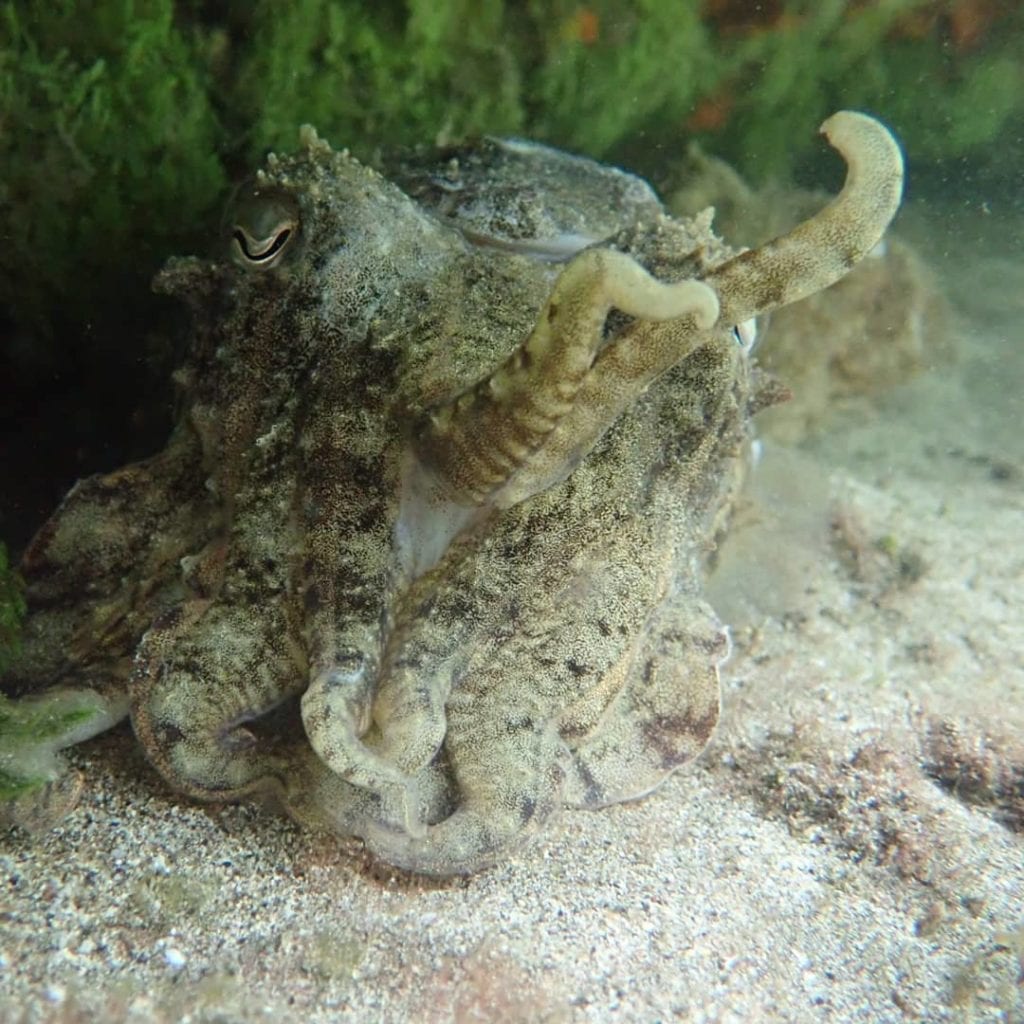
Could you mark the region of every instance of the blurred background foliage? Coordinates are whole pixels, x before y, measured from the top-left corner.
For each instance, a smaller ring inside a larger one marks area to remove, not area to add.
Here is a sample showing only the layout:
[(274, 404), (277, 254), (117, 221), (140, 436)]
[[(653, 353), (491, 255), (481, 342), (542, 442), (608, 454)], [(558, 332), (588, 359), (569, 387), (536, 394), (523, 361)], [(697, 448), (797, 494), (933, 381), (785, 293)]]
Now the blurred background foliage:
[(813, 129), (829, 112), (842, 106), (872, 110), (893, 125), (907, 148), (912, 180), (954, 193), (1016, 187), (1024, 142), (1024, 4), (1019, 0), (554, 0), (210, 0), (3, 1), (0, 6), (0, 363), (6, 395), (0, 424), (0, 482), (19, 480), (0, 509), (0, 532), (17, 547), (77, 475), (118, 464), (157, 446), (171, 419), (167, 372), (174, 363), (175, 312), (148, 293), (148, 280), (167, 254), (210, 251), (230, 186), (255, 167), (270, 148), (289, 149), (304, 121), (367, 160), (382, 149), (486, 133), (524, 135), (625, 164), (657, 179), (693, 137), (755, 182), (793, 175), (823, 153)]

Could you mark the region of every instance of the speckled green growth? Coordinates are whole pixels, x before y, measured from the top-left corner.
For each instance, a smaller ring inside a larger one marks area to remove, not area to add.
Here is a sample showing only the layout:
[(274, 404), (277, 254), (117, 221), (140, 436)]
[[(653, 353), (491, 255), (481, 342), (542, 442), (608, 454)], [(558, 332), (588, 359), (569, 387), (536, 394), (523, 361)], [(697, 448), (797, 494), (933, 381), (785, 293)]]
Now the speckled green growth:
[(911, 17), (937, 5), (916, 0), (885, 0), (850, 11), (848, 0), (826, 0), (822, 4), (791, 2), (786, 5), (794, 15), (775, 29), (750, 35), (732, 44), (723, 41), (722, 53), (730, 53), (740, 67), (734, 111), (715, 148), (753, 179), (784, 175), (804, 152), (791, 146), (794, 138), (808, 137), (802, 126), (814, 124), (839, 107), (870, 110), (882, 117), (905, 143), (911, 161), (946, 160), (967, 155), (978, 156), (977, 149), (996, 140), (1015, 120), (1019, 130), (1024, 109), (1024, 11), (1018, 11), (984, 45), (972, 46), (959, 54), (938, 28), (918, 39), (899, 29)]
[[(146, 299), (145, 288), (137, 285), (139, 270), (148, 275), (170, 252), (188, 242), (221, 198), (228, 179), (219, 152), (223, 135), (213, 110), (201, 36), (179, 28), (172, 0), (119, 0), (82, 5), (70, 0), (46, 4), (6, 3), (0, 9), (0, 164), (4, 169), (0, 182), (0, 301), (20, 326), (38, 336), (94, 316), (102, 329), (118, 308)], [(90, 333), (87, 343), (93, 348), (132, 347), (139, 340), (99, 330)]]
[(57, 751), (91, 737), (108, 728), (124, 714), (124, 707), (90, 691), (55, 690), (41, 697), (12, 700), (0, 695), (0, 813), (3, 804), (17, 799), (58, 779), (62, 771)]

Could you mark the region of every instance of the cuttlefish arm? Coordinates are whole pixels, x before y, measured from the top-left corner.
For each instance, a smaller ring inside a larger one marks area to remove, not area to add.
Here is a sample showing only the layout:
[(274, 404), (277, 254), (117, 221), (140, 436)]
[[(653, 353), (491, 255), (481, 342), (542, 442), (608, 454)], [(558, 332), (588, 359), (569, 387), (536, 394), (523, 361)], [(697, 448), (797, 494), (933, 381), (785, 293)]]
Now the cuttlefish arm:
[(905, 168), (897, 141), (880, 122), (860, 112), (840, 111), (825, 121), (819, 130), (845, 159), (848, 170), (843, 190), (825, 208), (784, 235), (734, 258), (707, 274), (703, 281), (714, 289), (720, 302), (719, 324), (731, 326), (803, 298), (834, 284), (877, 245), (900, 205)]
[[(709, 341), (715, 331), (731, 337), (733, 327), (775, 308), (799, 300), (836, 282), (877, 245), (899, 206), (903, 182), (903, 161), (899, 146), (886, 127), (869, 115), (842, 110), (825, 121), (820, 130), (846, 161), (848, 170), (842, 191), (825, 208), (784, 235), (711, 269), (702, 279), (666, 285), (653, 279), (628, 255), (608, 249), (587, 249), (570, 261), (560, 275), (530, 337), (491, 375), (429, 414), (415, 445), (423, 465), (434, 473), (449, 499), (461, 504), (511, 506), (557, 481), (588, 451), (613, 421), (663, 372)], [(607, 344), (601, 336), (609, 309), (618, 309), (636, 319)]]

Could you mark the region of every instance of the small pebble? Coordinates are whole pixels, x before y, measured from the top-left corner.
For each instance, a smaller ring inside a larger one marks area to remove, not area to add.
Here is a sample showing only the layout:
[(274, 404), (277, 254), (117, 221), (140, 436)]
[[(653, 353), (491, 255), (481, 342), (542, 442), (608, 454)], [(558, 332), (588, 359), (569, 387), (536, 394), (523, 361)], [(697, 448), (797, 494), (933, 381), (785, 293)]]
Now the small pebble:
[(174, 947), (169, 947), (164, 950), (164, 960), (170, 968), (177, 971), (185, 967), (186, 959), (180, 950)]

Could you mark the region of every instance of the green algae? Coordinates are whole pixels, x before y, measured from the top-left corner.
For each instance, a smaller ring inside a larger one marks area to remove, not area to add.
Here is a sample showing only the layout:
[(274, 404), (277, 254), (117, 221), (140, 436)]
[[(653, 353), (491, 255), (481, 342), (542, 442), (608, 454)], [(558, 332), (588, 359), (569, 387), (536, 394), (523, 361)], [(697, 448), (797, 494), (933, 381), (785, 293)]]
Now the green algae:
[(60, 750), (90, 738), (114, 725), (126, 713), (126, 702), (109, 699), (89, 690), (56, 689), (45, 694), (13, 700), (0, 695), (0, 823), (17, 824), (31, 829), (41, 828), (64, 815), (77, 798), (77, 790), (59, 754)]
[[(7, 3), (0, 8), (0, 157), (4, 170), (0, 186), (0, 226), (6, 243), (0, 249), (0, 302), (21, 331), (30, 333), (38, 346), (58, 332), (96, 317), (102, 327), (127, 302), (147, 300), (145, 286), (136, 289), (167, 255), (187, 242), (221, 197), (227, 180), (217, 149), (221, 128), (212, 108), (210, 86), (196, 40), (177, 25), (174, 0), (120, 0), (83, 5), (67, 0), (42, 5)], [(129, 345), (133, 340), (100, 329), (89, 333), (87, 343), (92, 349)], [(69, 334), (53, 344), (66, 359)]]
[(466, 0), (444, 3), (412, 0), (407, 4), (364, 5), (311, 0), (285, 5), (265, 0), (252, 10), (250, 39), (239, 52), (235, 79), (226, 87), (247, 130), (249, 158), (256, 161), (265, 147), (292, 148), (298, 123), (312, 123), (335, 144), (348, 144), (365, 157), (377, 145), (408, 145), (486, 131), (515, 132), (524, 128), (520, 61), (512, 46), (505, 3), (494, 0), (474, 4)]

